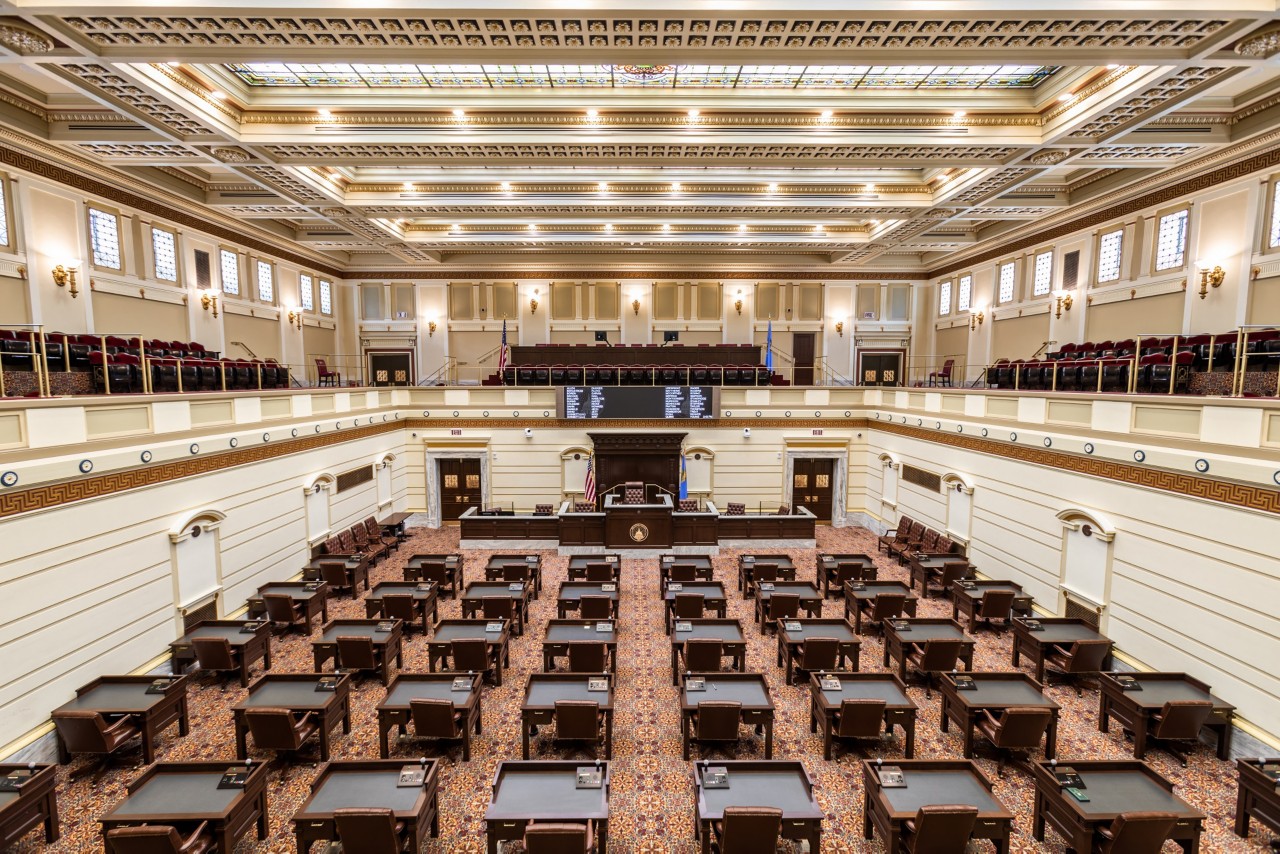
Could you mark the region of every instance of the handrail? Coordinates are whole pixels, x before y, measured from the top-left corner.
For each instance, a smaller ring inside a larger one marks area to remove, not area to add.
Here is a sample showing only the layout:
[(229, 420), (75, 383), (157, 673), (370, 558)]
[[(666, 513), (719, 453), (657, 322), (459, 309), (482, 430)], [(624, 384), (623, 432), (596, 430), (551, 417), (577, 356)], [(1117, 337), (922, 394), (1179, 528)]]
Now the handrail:
[(1040, 357), (1046, 350), (1049, 345), (1055, 344), (1059, 343), (1055, 340), (1047, 340), (1042, 342), (1036, 352), (1028, 359), (1035, 359)]
[(233, 345), (238, 345), (243, 349), (249, 354), (251, 358), (256, 359), (258, 358), (254, 352), (242, 341), (230, 341), (229, 343)]
[[(31, 350), (33, 371), (36, 375), (38, 397), (48, 397), (52, 396), (47, 360), (46, 344), (47, 340), (43, 324), (34, 324), (18, 323), (16, 324), (0, 324), (0, 327), (17, 330), (24, 329), (28, 331)], [(3, 366), (0, 364), (0, 398), (6, 397)], [(39, 335), (39, 347), (35, 344)]]
[(435, 385), (443, 375), (446, 385), (456, 385), (457, 361), (456, 357), (446, 355), (444, 364), (435, 372), (418, 383), (417, 386), (422, 386)]

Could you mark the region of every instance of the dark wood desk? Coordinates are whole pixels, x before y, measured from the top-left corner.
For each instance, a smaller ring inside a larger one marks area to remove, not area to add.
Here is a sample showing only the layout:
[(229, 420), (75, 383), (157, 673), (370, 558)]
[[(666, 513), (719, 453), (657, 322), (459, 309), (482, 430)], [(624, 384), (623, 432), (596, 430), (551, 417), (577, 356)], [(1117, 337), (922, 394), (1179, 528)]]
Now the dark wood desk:
[(829, 637), (838, 640), (838, 669), (856, 671), (860, 670), (860, 655), (861, 641), (851, 624), (840, 618), (798, 618), (777, 620), (777, 664), (782, 667), (785, 660), (786, 684), (793, 684), (794, 668), (802, 653), (802, 648), (806, 639), (812, 637)]
[(311, 620), (319, 616), (321, 624), (328, 622), (327, 602), (329, 587), (321, 581), (271, 582), (258, 587), (257, 595), (247, 599), (247, 615), (252, 618), (262, 618), (266, 616), (266, 609), (263, 595), (288, 595), (293, 603), (302, 605), (308, 621), (308, 629)]
[[(581, 598), (585, 596), (604, 596), (610, 600), (610, 606), (613, 619), (618, 619), (619, 590), (617, 582), (564, 581), (560, 586), (557, 602), (557, 616), (562, 619), (566, 618), (570, 612), (579, 610)], [(612, 586), (611, 590), (603, 589)]]
[(351, 588), (353, 599), (358, 596), (360, 586), (362, 583), (367, 591), (369, 584), (369, 579), (368, 575), (369, 565), (367, 560), (363, 557), (321, 556), (314, 559), (303, 568), (303, 580), (309, 582), (324, 581), (322, 568), (322, 564), (341, 564), (344, 573), (346, 586)]
[(469, 690), (457, 690), (453, 688), (454, 679), (461, 674), (449, 673), (407, 674), (401, 673), (393, 679), (377, 709), (380, 757), (384, 759), (389, 757), (389, 731), (397, 726), (402, 737), (407, 734), (407, 725), (411, 719), (411, 701), (422, 699), (448, 700), (462, 716), (463, 761), (470, 761), (471, 733), (481, 734), (483, 676), (477, 673), (472, 675)]
[[(513, 599), (513, 632), (515, 636), (522, 636), (529, 614), (529, 604), (533, 587), (532, 582), (476, 581), (469, 583), (462, 594), (461, 611), (463, 618), (471, 618), (483, 613), (483, 601), (485, 597), (499, 597)], [(512, 584), (519, 584), (519, 588), (513, 588)]]
[[(1273, 832), (1280, 833), (1280, 757), (1270, 758), (1260, 757), (1256, 759), (1241, 759), (1237, 761), (1238, 789), (1234, 828), (1235, 835), (1248, 838), (1250, 819), (1256, 819)], [(1274, 770), (1269, 773), (1261, 766), (1273, 766)]]
[(811, 707), (810, 712), (810, 732), (816, 732), (820, 721), (823, 728), (823, 758), (830, 761), (834, 732), (834, 717), (845, 699), (883, 700), (886, 704), (885, 711), (886, 732), (891, 732), (893, 725), (902, 727), (905, 739), (904, 756), (909, 759), (914, 757), (916, 715), (917, 707), (907, 694), (905, 683), (893, 674), (883, 673), (862, 673), (843, 671), (832, 671), (824, 675), (840, 679), (840, 689), (822, 689), (820, 674), (810, 674)]
[(525, 828), (529, 822), (545, 821), (594, 824), (599, 854), (606, 854), (609, 811), (609, 762), (597, 761), (602, 773), (602, 786), (598, 789), (580, 789), (576, 787), (577, 768), (593, 763), (578, 761), (503, 761), (499, 762), (494, 776), (491, 799), (485, 815), (488, 854), (497, 854), (500, 842), (522, 839)]
[[(39, 764), (15, 792), (0, 792), (0, 850), (7, 850), (35, 828), (43, 824), (45, 844), (52, 844), (60, 839), (60, 827), (56, 795), (56, 764)], [(0, 765), (0, 776), (7, 776), (12, 773), (26, 774), (31, 770), (27, 764), (6, 763)]]
[(662, 555), (659, 561), (660, 587), (664, 592), (671, 578), (672, 568), (677, 565), (684, 565), (692, 568), (695, 580), (702, 581), (713, 581), (713, 566), (711, 558), (706, 555)]
[[(271, 670), (271, 627), (267, 621), (207, 620), (198, 623), (188, 632), (170, 644), (173, 672), (181, 672), (187, 665), (197, 660), (192, 642), (195, 638), (213, 637), (225, 638), (240, 657), (240, 681), (242, 686), (248, 686), (250, 668), (253, 662), (261, 658), (265, 670)], [(256, 626), (251, 632), (244, 631), (246, 625)]]
[(974, 614), (986, 591), (1009, 591), (1015, 594), (1011, 614), (1016, 617), (1026, 617), (1032, 614), (1032, 597), (1024, 591), (1021, 585), (1011, 581), (966, 579), (967, 580), (953, 582), (950, 594), (953, 601), (953, 619), (958, 620), (962, 613), (967, 618), (969, 630), (973, 631)]
[(718, 534), (718, 514), (708, 511), (683, 511), (675, 510), (672, 514), (673, 542), (680, 545), (717, 545), (719, 541)]
[[(188, 676), (120, 675), (100, 677), (77, 689), (75, 698), (54, 710), (51, 716), (56, 727), (62, 712), (91, 711), (107, 717), (133, 717), (141, 732), (144, 764), (155, 762), (155, 739), (161, 732), (176, 721), (181, 736), (187, 736), (189, 729), (187, 691), (189, 680)], [(72, 758), (58, 729), (57, 744), (59, 763), (66, 764)], [(146, 693), (151, 685), (158, 681), (168, 683), (162, 693)]]
[(1133, 672), (1122, 675), (1133, 678), (1142, 689), (1125, 691), (1115, 674), (1099, 673), (1100, 688), (1099, 727), (1100, 732), (1108, 732), (1110, 720), (1114, 718), (1134, 734), (1134, 757), (1142, 760), (1145, 756), (1152, 716), (1160, 713), (1165, 703), (1171, 701), (1208, 701), (1213, 703), (1213, 711), (1204, 727), (1216, 733), (1218, 758), (1225, 761), (1229, 758), (1233, 727), (1234, 706), (1213, 695), (1207, 684), (1184, 673), (1150, 672)]
[(700, 346), (675, 344), (663, 346), (653, 345), (643, 346), (572, 344), (541, 344), (537, 345), (515, 345), (511, 347), (511, 366), (551, 365), (582, 366), (739, 366), (748, 365), (757, 366), (761, 364), (761, 345), (715, 344)]
[(760, 565), (776, 568), (778, 580), (794, 581), (796, 577), (796, 567), (790, 556), (785, 554), (744, 554), (739, 556), (737, 567), (737, 581), (738, 589), (742, 590), (746, 599), (752, 596), (754, 591), (755, 568)]
[(409, 560), (402, 571), (402, 576), (405, 581), (424, 581), (423, 564), (437, 565), (443, 568), (447, 580), (438, 594), (447, 594), (452, 600), (465, 583), (464, 570), (464, 557), (460, 554), (414, 554)]
[(721, 540), (760, 539), (789, 539), (814, 540), (816, 518), (810, 512), (802, 508), (794, 515), (751, 514), (733, 515), (723, 514), (718, 517), (718, 535)]
[(486, 580), (493, 581), (505, 580), (504, 573), (508, 567), (518, 568), (524, 570), (527, 578), (531, 578), (534, 582), (532, 595), (535, 599), (542, 588), (542, 560), (539, 554), (495, 554), (490, 556), (486, 563), (484, 571)]
[[(604, 621), (561, 619), (552, 619), (548, 621), (543, 640), (543, 652), (544, 672), (553, 671), (556, 657), (567, 657), (569, 650), (569, 644), (575, 642), (605, 643), (608, 649), (609, 671), (616, 674), (617, 664), (616, 658), (617, 648), (617, 624), (616, 620)], [(608, 631), (599, 631), (600, 625), (608, 625)]]
[(994, 795), (992, 783), (971, 760), (911, 760), (884, 761), (883, 766), (895, 765), (902, 769), (907, 785), (901, 788), (881, 787), (876, 761), (862, 761), (864, 792), (864, 838), (873, 839), (873, 830), (879, 834), (886, 851), (899, 852), (904, 823), (914, 819), (922, 806), (952, 804), (972, 806), (978, 808), (978, 816), (970, 838), (991, 840), (997, 854), (1008, 851), (1013, 816)]
[(218, 854), (233, 854), (236, 843), (256, 826), (258, 840), (266, 840), (268, 832), (266, 786), (268, 774), (268, 763), (252, 763), (244, 788), (219, 789), (218, 784), (227, 770), (243, 766), (225, 759), (187, 762), (161, 762), (153, 765), (128, 786), (128, 796), (99, 820), (105, 837), (108, 831), (117, 827), (150, 824), (180, 824), (194, 826), (207, 821), (216, 840)]
[[(821, 848), (821, 825), (825, 814), (814, 796), (812, 779), (800, 761), (780, 760), (776, 761), (741, 760), (735, 761), (696, 762), (694, 766), (696, 792), (695, 839), (700, 842), (702, 854), (711, 854), (712, 824), (723, 820), (725, 809), (729, 807), (771, 807), (782, 810), (782, 837), (791, 840), (808, 840), (809, 852), (819, 852)], [(729, 779), (729, 788), (706, 788), (703, 784), (703, 775), (710, 766), (726, 767)]]
[(364, 600), (366, 608), (366, 617), (373, 618), (384, 616), (382, 596), (389, 594), (396, 595), (410, 595), (413, 599), (414, 612), (420, 617), (421, 627), (425, 636), (429, 632), (431, 626), (438, 618), (438, 606), (437, 585), (427, 582), (384, 581), (375, 585), (369, 596)]
[(570, 556), (567, 570), (567, 579), (571, 581), (586, 580), (588, 566), (594, 564), (603, 564), (608, 565), (612, 575), (612, 579), (616, 584), (621, 582), (621, 560), (619, 555), (615, 553), (609, 554), (576, 555)]
[(1082, 777), (1089, 800), (1081, 803), (1065, 792), (1056, 779), (1047, 762), (1032, 763), (1035, 786), (1033, 822), (1033, 838), (1043, 842), (1046, 823), (1078, 851), (1089, 851), (1097, 829), (1109, 826), (1120, 813), (1139, 811), (1170, 812), (1178, 817), (1170, 838), (1174, 840), (1189, 854), (1197, 852), (1205, 816), (1173, 793), (1174, 785), (1146, 763), (1135, 760), (1060, 760), (1057, 768), (1071, 767)]
[(537, 726), (549, 726), (555, 722), (555, 704), (560, 701), (581, 701), (597, 703), (605, 718), (604, 733), (604, 759), (611, 759), (613, 732), (613, 682), (610, 677), (607, 681), (608, 688), (603, 691), (590, 691), (589, 681), (596, 676), (574, 673), (533, 673), (528, 676), (524, 698), (521, 708), (522, 728), (522, 758), (528, 761), (530, 754), (530, 742), (533, 731)]
[[(325, 624), (319, 637), (312, 641), (315, 672), (322, 672), (324, 663), (331, 659), (338, 660), (337, 637), (370, 637), (376, 650), (381, 651), (381, 681), (384, 686), (389, 684), (392, 658), (403, 670), (402, 648), (403, 623), (399, 620), (388, 621), (349, 619), (338, 619)], [(388, 631), (381, 631), (378, 626), (383, 622), (394, 623)]]
[(743, 672), (745, 668), (746, 641), (742, 627), (738, 619), (714, 618), (702, 618), (677, 621), (670, 635), (671, 651), (672, 685), (679, 685), (679, 651), (687, 641), (698, 639), (712, 639), (722, 641), (722, 657), (730, 657), (732, 670)]
[(913, 588), (919, 583), (922, 598), (929, 598), (929, 583), (934, 580), (941, 581), (946, 566), (950, 564), (966, 563), (965, 578), (973, 578), (975, 569), (964, 556), (954, 554), (938, 555), (923, 553), (908, 553), (903, 556), (903, 561), (910, 569), (910, 583)]
[(682, 593), (703, 595), (704, 599), (704, 610), (711, 611), (723, 619), (726, 615), (727, 601), (723, 583), (714, 582), (676, 583), (668, 583), (667, 587), (663, 594), (664, 604), (666, 615), (666, 631), (671, 634), (673, 618), (675, 597)]
[(605, 543), (605, 513), (596, 511), (581, 513), (570, 510), (559, 514), (559, 543), (563, 546), (596, 546), (603, 547)]
[(609, 548), (645, 549), (650, 548), (669, 548), (674, 544), (673, 511), (669, 504), (626, 504), (614, 502), (606, 505), (604, 517), (604, 545)]
[(255, 708), (285, 708), (298, 715), (311, 712), (317, 719), (321, 761), (328, 761), (330, 754), (330, 731), (340, 723), (345, 734), (349, 734), (351, 728), (350, 707), (351, 677), (346, 674), (339, 675), (334, 691), (318, 691), (317, 686), (321, 679), (332, 679), (334, 674), (281, 674), (264, 674), (250, 685), (248, 696), (232, 708), (235, 732), (237, 757), (244, 760), (248, 755), (247, 739), (248, 731), (246, 712)]
[[(974, 639), (965, 633), (956, 621), (943, 618), (912, 618), (903, 620), (889, 620), (885, 622), (883, 666), (889, 667), (891, 660), (897, 662), (896, 671), (900, 679), (906, 681), (906, 662), (911, 649), (934, 639), (954, 639), (962, 642), (959, 659), (967, 670), (972, 670), (972, 660), (975, 643)], [(898, 628), (903, 623), (907, 628)]]
[[(1030, 658), (1034, 666), (1036, 681), (1044, 683), (1044, 657), (1050, 647), (1057, 646), (1068, 648), (1076, 641), (1083, 640), (1108, 639), (1082, 620), (1070, 618), (1036, 618), (1042, 629), (1035, 631), (1029, 629), (1026, 620), (1014, 619), (1013, 628), (1012, 665), (1018, 667), (1022, 656)], [(1111, 653), (1103, 662), (1103, 669), (1110, 669)]]
[[(701, 701), (720, 701), (737, 702), (741, 703), (741, 722), (745, 725), (763, 727), (765, 739), (764, 754), (766, 759), (772, 759), (774, 708), (765, 675), (756, 673), (735, 673), (719, 672), (682, 674), (681, 687), (681, 704), (683, 744), (683, 758), (688, 762), (693, 734), (693, 717)], [(686, 687), (689, 676), (705, 678), (705, 690), (691, 692)]]
[(769, 602), (775, 593), (797, 595), (799, 598), (798, 609), (814, 618), (820, 617), (825, 598), (813, 582), (801, 581), (778, 581), (772, 583), (772, 589), (767, 589), (763, 586), (758, 586), (755, 591), (755, 601), (754, 610), (756, 622), (760, 624), (763, 632), (771, 626), (765, 619)]
[(405, 524), (413, 514), (406, 512), (391, 513), (388, 517), (377, 521), (384, 534), (393, 535), (401, 542), (407, 540), (408, 536), (405, 530)]
[(905, 596), (903, 614), (913, 618), (917, 612), (918, 600), (908, 585), (899, 581), (872, 581), (846, 582), (844, 591), (846, 620), (852, 617), (855, 632), (860, 634), (865, 610), (870, 617), (874, 610), (876, 598), (882, 593), (895, 593)]
[(833, 589), (837, 595), (842, 595), (844, 582), (848, 580), (875, 581), (878, 577), (878, 570), (872, 556), (860, 553), (850, 553), (836, 554), (824, 553), (817, 556), (816, 567), (819, 580), (825, 596), (830, 596)]
[(419, 762), (383, 760), (343, 760), (326, 763), (312, 784), (310, 795), (292, 819), (299, 854), (309, 854), (314, 842), (338, 839), (334, 813), (338, 810), (353, 808), (379, 808), (393, 810), (395, 823), (404, 825), (410, 840), (410, 851), (419, 852), (428, 836), (439, 836), (438, 811), (439, 761), (426, 759), (424, 783), (419, 787), (399, 786), (400, 770), (407, 764), (419, 765)]
[(964, 736), (963, 756), (972, 759), (977, 722), (984, 711), (990, 711), (997, 716), (1009, 707), (1034, 707), (1047, 709), (1052, 716), (1046, 732), (1044, 754), (1046, 760), (1055, 758), (1060, 706), (1043, 694), (1043, 686), (1021, 672), (976, 672), (969, 674), (976, 687), (970, 690), (959, 690), (949, 673), (940, 674), (941, 713), (940, 728), (943, 732), (948, 731), (950, 722), (955, 722)]
[(558, 540), (560, 531), (559, 518), (554, 515), (479, 515), (479, 508), (471, 507), (460, 516), (460, 536), (462, 540)]
[[(433, 636), (428, 643), (428, 672), (435, 672), (438, 667), (443, 668), (451, 651), (451, 644), (453, 640), (480, 639), (486, 642), (490, 659), (494, 662), (495, 684), (501, 687), (503, 668), (509, 665), (510, 621), (477, 619), (444, 619), (436, 624)], [(501, 631), (491, 632), (487, 630), (490, 623), (502, 623)]]

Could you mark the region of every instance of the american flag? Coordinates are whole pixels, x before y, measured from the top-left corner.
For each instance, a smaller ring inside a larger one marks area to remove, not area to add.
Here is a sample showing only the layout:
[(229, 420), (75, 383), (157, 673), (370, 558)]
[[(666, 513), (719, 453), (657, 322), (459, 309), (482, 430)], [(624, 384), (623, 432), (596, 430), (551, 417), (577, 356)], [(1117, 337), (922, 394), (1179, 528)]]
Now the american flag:
[(596, 500), (596, 482), (593, 464), (593, 457), (588, 455), (584, 493), (584, 501), (594, 504)]
[(508, 361), (509, 353), (509, 349), (507, 339), (507, 324), (504, 318), (501, 336), (501, 340), (498, 357), (497, 371), (500, 377), (503, 374)]

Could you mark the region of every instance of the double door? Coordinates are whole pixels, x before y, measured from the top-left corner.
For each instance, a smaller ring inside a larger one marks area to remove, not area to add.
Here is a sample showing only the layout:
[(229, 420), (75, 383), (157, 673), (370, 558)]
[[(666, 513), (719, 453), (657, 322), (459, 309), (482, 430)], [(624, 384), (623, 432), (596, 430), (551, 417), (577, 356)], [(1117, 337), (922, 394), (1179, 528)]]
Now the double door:
[(468, 508), (481, 506), (483, 493), (481, 481), (481, 467), (479, 458), (464, 458), (460, 459), (438, 459), (438, 469), (441, 503), (441, 519), (446, 520), (457, 520)]
[(796, 458), (794, 462), (793, 471), (792, 508), (803, 507), (811, 511), (818, 521), (831, 521), (833, 508), (835, 460), (830, 458)]
[(891, 351), (889, 352), (860, 352), (858, 360), (859, 368), (859, 384), (866, 386), (898, 386), (903, 385), (902, 367), (903, 355), (902, 351)]

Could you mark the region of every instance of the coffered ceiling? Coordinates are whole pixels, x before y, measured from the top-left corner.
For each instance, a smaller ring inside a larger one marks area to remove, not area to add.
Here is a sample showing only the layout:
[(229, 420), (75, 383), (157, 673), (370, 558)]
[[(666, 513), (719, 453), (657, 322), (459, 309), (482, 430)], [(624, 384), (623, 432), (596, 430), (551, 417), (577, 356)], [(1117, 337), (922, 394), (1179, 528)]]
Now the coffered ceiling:
[(945, 11), (900, 11), (899, 4), (799, 3), (774, 0), (646, 2), (488, 2), (428, 14), (406, 2), (354, 9), (340, 3), (282, 4), (267, 11), (243, 0), (180, 9), (138, 0), (94, 5), (0, 1), (0, 144), (287, 246), (289, 250), (348, 271), (573, 266), (679, 268), (923, 272), (946, 266), (1280, 145), (1280, 29), (1277, 0), (1228, 0), (1205, 12), (1203, 3), (1053, 3), (955, 2)]

